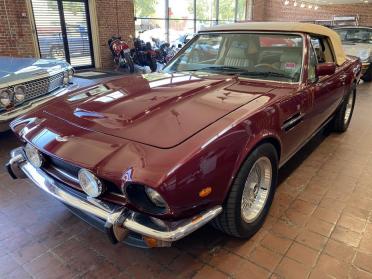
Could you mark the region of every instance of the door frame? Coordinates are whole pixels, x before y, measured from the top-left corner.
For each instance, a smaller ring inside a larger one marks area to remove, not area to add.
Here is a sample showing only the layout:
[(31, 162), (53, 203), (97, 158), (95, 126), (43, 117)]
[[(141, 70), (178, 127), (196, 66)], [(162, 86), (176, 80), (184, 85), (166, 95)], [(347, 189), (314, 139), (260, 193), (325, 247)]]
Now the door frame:
[[(53, 0), (57, 2), (58, 10), (59, 18), (60, 16), (61, 29), (63, 40), (65, 56), (66, 61), (71, 61), (69, 52), (68, 43), (64, 13), (63, 6), (63, 1), (74, 2), (80, 2), (84, 3), (86, 15), (90, 53), (92, 63), (91, 65), (74, 67), (78, 69), (91, 68), (95, 68), (101, 64), (100, 54), (98, 50), (95, 46), (97, 41), (98, 36), (97, 32), (98, 28), (97, 20), (97, 16), (95, 4), (95, 0)], [(35, 56), (40, 59), (41, 55), (40, 46), (37, 31), (33, 9), (32, 0), (26, 0), (27, 4), (27, 8), (32, 28), (32, 32), (33, 42), (35, 50)], [(93, 5), (93, 9), (91, 9), (90, 5)], [(92, 14), (91, 10), (95, 11)], [(92, 34), (94, 30), (95, 34)], [(94, 19), (92, 22), (92, 18)]]

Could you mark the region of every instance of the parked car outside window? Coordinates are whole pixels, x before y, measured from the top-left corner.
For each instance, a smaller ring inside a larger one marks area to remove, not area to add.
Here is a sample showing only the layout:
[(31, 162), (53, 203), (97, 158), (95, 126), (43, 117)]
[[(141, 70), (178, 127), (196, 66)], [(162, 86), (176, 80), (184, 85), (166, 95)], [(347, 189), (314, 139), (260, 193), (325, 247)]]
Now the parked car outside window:
[(336, 28), (335, 31), (340, 35), (346, 54), (359, 57), (362, 61), (362, 79), (366, 82), (372, 82), (372, 28), (368, 27), (343, 27), (341, 28)]

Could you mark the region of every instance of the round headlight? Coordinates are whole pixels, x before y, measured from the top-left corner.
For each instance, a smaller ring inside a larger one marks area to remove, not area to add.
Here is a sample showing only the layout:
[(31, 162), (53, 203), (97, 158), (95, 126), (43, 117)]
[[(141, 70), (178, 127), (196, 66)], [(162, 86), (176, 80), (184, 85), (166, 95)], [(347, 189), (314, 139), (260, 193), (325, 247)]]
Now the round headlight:
[(12, 94), (11, 90), (7, 89), (6, 90), (0, 91), (0, 105), (4, 107), (7, 107), (11, 105), (12, 101)]
[(363, 50), (359, 50), (358, 55), (361, 60), (364, 61), (368, 60), (370, 56), (370, 54), (369, 50), (365, 49), (361, 49)]
[(41, 167), (44, 161), (42, 154), (34, 147), (31, 144), (27, 143), (24, 149), (27, 159), (34, 167), (39, 168)]
[(104, 187), (100, 180), (92, 173), (86, 169), (81, 169), (78, 174), (78, 177), (80, 185), (85, 193), (89, 196), (95, 198), (101, 195), (104, 191)]
[(14, 97), (15, 101), (19, 103), (19, 102), (23, 102), (25, 100), (26, 88), (24, 85), (19, 85), (14, 88)]
[(71, 69), (68, 71), (68, 81), (71, 82), (73, 78), (74, 71)]
[(147, 187), (146, 186), (145, 191), (149, 199), (157, 206), (162, 208), (166, 208), (167, 207), (167, 203), (165, 201), (158, 192), (152, 189), (152, 188)]
[(69, 75), (68, 71), (65, 71), (63, 75), (63, 84), (67, 85), (69, 82)]

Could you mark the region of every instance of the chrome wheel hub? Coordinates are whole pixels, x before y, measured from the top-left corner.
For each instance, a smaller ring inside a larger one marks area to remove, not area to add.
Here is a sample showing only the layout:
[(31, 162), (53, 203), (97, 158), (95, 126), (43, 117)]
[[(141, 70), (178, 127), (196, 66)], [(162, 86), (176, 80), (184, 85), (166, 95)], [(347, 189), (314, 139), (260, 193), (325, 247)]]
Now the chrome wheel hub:
[(351, 115), (353, 104), (354, 99), (353, 98), (353, 94), (350, 94), (348, 98), (348, 99), (345, 112), (344, 119), (344, 123), (347, 124), (349, 122)]
[(268, 199), (272, 182), (272, 168), (271, 161), (266, 157), (261, 157), (254, 163), (246, 180), (245, 185), (242, 196), (241, 205), (241, 215), (243, 219), (246, 223), (251, 223), (255, 221), (261, 213), (265, 206)]

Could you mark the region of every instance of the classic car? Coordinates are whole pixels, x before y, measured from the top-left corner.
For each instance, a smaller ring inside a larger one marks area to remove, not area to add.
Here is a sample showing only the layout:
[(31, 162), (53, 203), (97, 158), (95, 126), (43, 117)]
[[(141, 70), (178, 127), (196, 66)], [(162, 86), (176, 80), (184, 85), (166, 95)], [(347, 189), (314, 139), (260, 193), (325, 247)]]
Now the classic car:
[(73, 68), (66, 62), (62, 60), (6, 57), (0, 57), (0, 133), (9, 129), (9, 122), (15, 118), (58, 95), (66, 92), (68, 88), (72, 89)]
[(362, 79), (366, 82), (372, 82), (372, 28), (359, 26), (358, 27), (352, 26), (354, 27), (345, 27), (335, 28), (335, 31), (340, 35), (345, 52), (347, 55), (351, 55), (359, 57), (362, 61)]
[[(359, 58), (345, 57), (338, 34), (325, 27), (309, 24), (281, 23), (238, 23), (218, 26), (199, 32), (170, 62), (161, 73), (129, 76), (71, 92), (13, 121), (10, 126), (23, 142), (22, 146), (13, 150), (7, 168), (13, 178), (30, 178), (39, 188), (65, 204), (77, 215), (104, 231), (113, 242), (123, 242), (142, 247), (166, 247), (211, 221), (216, 228), (229, 235), (242, 238), (249, 238), (261, 227), (273, 200), (279, 169), (327, 123), (337, 132), (347, 131), (353, 112), (357, 84), (360, 78), (361, 64)], [(294, 42), (286, 45), (260, 46), (261, 37)], [(315, 42), (325, 47), (316, 51), (311, 44)], [(213, 44), (207, 48), (200, 48), (198, 43), (208, 44)], [(213, 49), (211, 54), (199, 53)]]

